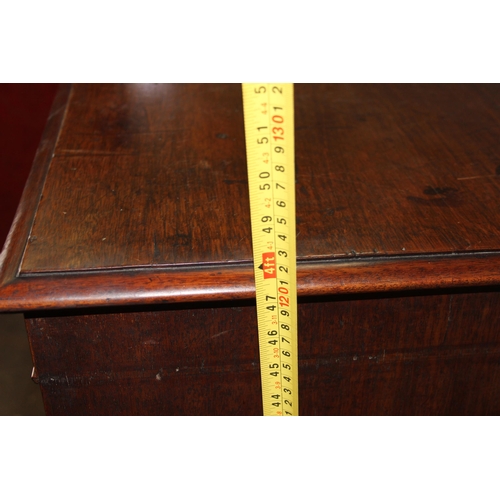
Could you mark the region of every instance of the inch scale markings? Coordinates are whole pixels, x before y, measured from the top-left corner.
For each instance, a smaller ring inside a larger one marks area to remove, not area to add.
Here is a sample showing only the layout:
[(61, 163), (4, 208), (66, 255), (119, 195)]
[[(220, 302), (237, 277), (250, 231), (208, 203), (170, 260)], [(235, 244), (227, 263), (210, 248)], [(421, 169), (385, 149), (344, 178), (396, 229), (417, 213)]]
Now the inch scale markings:
[(263, 408), (264, 416), (298, 416), (298, 376), (296, 254), (295, 210), (294, 115), (293, 84), (258, 84), (242, 84), (249, 188), (257, 311)]

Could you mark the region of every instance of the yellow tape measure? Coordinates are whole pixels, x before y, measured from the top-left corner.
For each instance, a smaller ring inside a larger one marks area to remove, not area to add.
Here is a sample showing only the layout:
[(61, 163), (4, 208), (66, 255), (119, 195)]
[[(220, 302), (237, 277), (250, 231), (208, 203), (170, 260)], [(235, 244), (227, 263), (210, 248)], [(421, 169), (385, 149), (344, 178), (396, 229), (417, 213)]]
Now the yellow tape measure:
[(264, 416), (298, 415), (298, 368), (295, 207), (294, 118), (293, 84), (258, 84), (242, 84), (249, 187), (259, 339), (261, 376)]

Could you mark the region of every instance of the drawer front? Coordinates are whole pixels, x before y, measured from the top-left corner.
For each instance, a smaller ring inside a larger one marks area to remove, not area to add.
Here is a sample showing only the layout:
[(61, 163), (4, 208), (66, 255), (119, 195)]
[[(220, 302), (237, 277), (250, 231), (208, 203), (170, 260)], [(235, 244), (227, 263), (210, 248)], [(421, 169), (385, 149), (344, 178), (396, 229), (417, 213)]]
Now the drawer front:
[[(500, 296), (496, 290), (486, 292), (330, 297), (302, 301), (299, 306), (300, 415), (462, 415), (500, 414), (500, 344), (498, 323)], [(255, 307), (242, 302), (194, 306), (50, 313), (26, 318), (29, 336), (47, 414), (220, 415), (260, 415), (262, 411)]]

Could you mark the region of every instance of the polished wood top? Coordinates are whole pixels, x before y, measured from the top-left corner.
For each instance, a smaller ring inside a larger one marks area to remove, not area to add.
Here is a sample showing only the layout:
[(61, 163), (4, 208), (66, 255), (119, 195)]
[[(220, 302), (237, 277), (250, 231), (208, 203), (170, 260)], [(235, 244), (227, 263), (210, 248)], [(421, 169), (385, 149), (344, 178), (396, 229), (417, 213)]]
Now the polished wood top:
[[(241, 90), (239, 85), (128, 84), (124, 85), (73, 85), (62, 90), (55, 105), (10, 240), (2, 256), (4, 288), (0, 290), (0, 307), (11, 308), (123, 303), (130, 301), (190, 300), (219, 295), (223, 298), (252, 296), (251, 240)], [(299, 294), (380, 290), (388, 290), (500, 283), (494, 264), (499, 258), (500, 240), (499, 190), (500, 170), (500, 85), (307, 85), (295, 85), (297, 239)], [(92, 288), (100, 278), (116, 292), (103, 296)], [(59, 297), (74, 286), (73, 300)], [(196, 277), (196, 291), (187, 285)], [(167, 290), (178, 278), (183, 284)]]
[(248, 232), (249, 216), (244, 140), (240, 90), (238, 86), (202, 85), (137, 85), (74, 85), (70, 96), (67, 112), (50, 167), (31, 237), (22, 266), (22, 273), (56, 270), (134, 267), (156, 265), (249, 260), (251, 253), (251, 236)]
[[(68, 270), (252, 261), (241, 92), (240, 85), (132, 85), (75, 85), (72, 90), (67, 111), (51, 164), (22, 266), (21, 273)], [(416, 85), (296, 85), (297, 247), (299, 259), (335, 258), (350, 256), (396, 255), (494, 250), (500, 247), (499, 185), (500, 147), (500, 86)]]

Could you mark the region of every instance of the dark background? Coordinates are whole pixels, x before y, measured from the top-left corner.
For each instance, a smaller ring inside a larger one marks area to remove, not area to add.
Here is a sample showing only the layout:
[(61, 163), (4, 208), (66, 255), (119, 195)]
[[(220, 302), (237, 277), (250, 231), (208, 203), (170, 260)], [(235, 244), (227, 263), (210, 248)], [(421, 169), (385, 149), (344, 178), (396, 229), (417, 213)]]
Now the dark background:
[[(0, 247), (3, 247), (11, 225), (41, 137), (54, 98), (58, 88), (58, 84), (0, 84)], [(30, 378), (32, 367), (31, 357), (22, 315), (18, 314), (0, 314), (0, 415), (44, 415), (40, 391)]]

